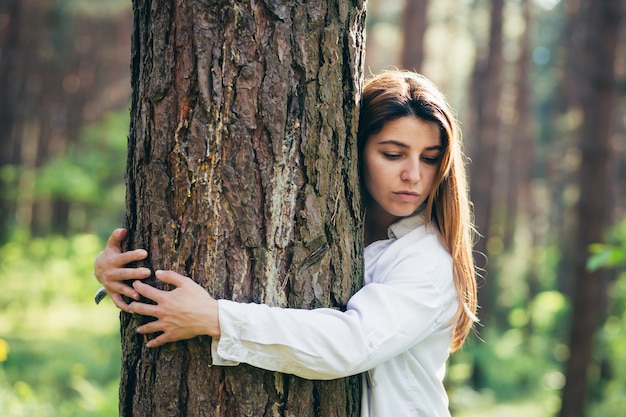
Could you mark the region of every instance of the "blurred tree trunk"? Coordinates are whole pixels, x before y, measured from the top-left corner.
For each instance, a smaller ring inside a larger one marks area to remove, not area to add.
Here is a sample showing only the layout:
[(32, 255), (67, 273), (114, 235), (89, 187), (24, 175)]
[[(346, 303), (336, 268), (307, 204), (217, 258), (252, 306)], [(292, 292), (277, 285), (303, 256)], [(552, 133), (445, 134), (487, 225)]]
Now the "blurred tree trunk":
[(406, 2), (403, 18), (403, 35), (404, 41), (402, 53), (402, 68), (421, 72), (424, 60), (425, 52), (424, 43), (425, 35), (428, 23), (428, 0), (410, 0)]
[[(530, 0), (521, 0), (522, 15), (525, 23), (525, 28), (518, 40), (519, 56), (515, 65), (515, 114), (511, 131), (512, 143), (509, 155), (510, 159), (508, 163), (510, 176), (506, 186), (506, 211), (507, 215), (504, 226), (504, 247), (508, 249), (512, 244), (516, 232), (527, 230), (532, 217), (533, 205), (532, 184), (534, 176), (535, 154), (535, 132), (532, 114), (530, 77), (531, 63), (531, 10)], [(530, 227), (531, 232), (537, 228)]]
[(24, 74), (26, 67), (26, 54), (32, 55), (32, 48), (28, 48), (27, 40), (23, 38), (26, 19), (37, 24), (37, 19), (28, 19), (30, 12), (30, 17), (38, 12), (37, 8), (31, 9), (26, 1), (14, 0), (8, 0), (0, 3), (0, 56), (0, 122), (0, 243), (5, 241), (9, 232), (16, 220), (17, 202), (15, 194), (17, 190), (18, 174), (16, 167), (20, 165), (22, 147), (21, 134), (24, 125), (20, 121), (20, 116), (24, 110), (24, 89), (26, 84)]
[(557, 92), (554, 120), (560, 120), (559, 124), (553, 123), (550, 134), (553, 139), (554, 155), (549, 162), (548, 168), (551, 186), (554, 194), (552, 198), (553, 204), (551, 223), (560, 246), (562, 255), (558, 265), (558, 290), (570, 298), (573, 291), (571, 278), (575, 273), (576, 253), (575, 242), (576, 220), (575, 205), (571, 201), (568, 191), (576, 187), (576, 171), (579, 165), (571, 162), (571, 155), (578, 154), (576, 133), (580, 127), (582, 116), (580, 90), (581, 71), (585, 64), (583, 54), (580, 54), (584, 33), (580, 28), (584, 25), (584, 15), (583, 0), (566, 0), (563, 5), (565, 22), (562, 36), (560, 52), (564, 58), (564, 69), (559, 72), (559, 86)]
[[(65, 196), (52, 195), (48, 190), (36, 188), (40, 168), (55, 158), (66, 153), (69, 144), (77, 140), (85, 124), (96, 121), (104, 112), (128, 104), (128, 71), (129, 21), (124, 12), (102, 16), (85, 15), (58, 1), (8, 0), (0, 4), (0, 138), (0, 242), (5, 239), (11, 228), (18, 226), (36, 235), (71, 232), (71, 208), (77, 203)], [(111, 42), (111, 32), (116, 34)]]
[[(362, 284), (362, 222), (356, 147), (358, 107), (362, 77), (364, 3), (326, 0), (253, 2), (183, 2), (135, 0), (134, 4), (134, 29), (132, 51), (132, 102), (127, 173), (127, 204), (130, 247), (145, 247), (150, 253), (149, 264), (157, 268), (174, 269), (196, 280), (216, 297), (281, 306), (308, 308), (323, 306), (343, 308), (352, 293)], [(210, 339), (198, 338), (147, 350), (144, 339), (134, 332), (143, 319), (122, 313), (121, 318), (123, 351), (120, 396), (120, 416), (359, 416), (361, 380), (358, 376), (326, 382), (309, 381), (244, 365), (233, 367), (210, 367)]]
[[(491, 12), (488, 48), (485, 54), (478, 51), (472, 78), (471, 95), (473, 113), (470, 133), (474, 140), (470, 178), (472, 198), (475, 209), (475, 222), (479, 232), (482, 236), (478, 241), (475, 248), (477, 267), (486, 268), (484, 255), (488, 255), (487, 245), (490, 235), (489, 229), (491, 220), (493, 191), (495, 183), (495, 170), (501, 124), (498, 110), (501, 96), (504, 63), (503, 56), (503, 18), (504, 0), (490, 0)], [(479, 299), (481, 320), (485, 323), (495, 317), (492, 317), (497, 285), (491, 278), (486, 285), (479, 286)]]
[[(531, 305), (541, 288), (539, 279), (543, 238), (540, 225), (545, 222), (546, 214), (534, 188), (536, 158), (535, 153), (535, 124), (532, 113), (530, 75), (531, 69), (531, 36), (533, 23), (530, 0), (522, 0), (521, 5), (525, 28), (518, 41), (518, 45), (520, 53), (516, 65), (515, 85), (516, 89), (515, 109), (517, 113), (514, 121), (512, 134), (513, 140), (512, 148), (509, 153), (512, 176), (507, 188), (507, 206), (509, 215), (504, 225), (505, 231), (504, 240), (505, 248), (516, 250), (521, 246), (523, 251), (528, 254), (525, 273), (525, 280), (527, 287), (526, 308), (530, 309)], [(534, 329), (533, 317), (529, 314), (529, 319), (524, 329), (525, 347), (530, 354), (532, 350), (531, 340)]]
[(562, 395), (561, 417), (579, 417), (585, 415), (589, 379), (588, 369), (591, 362), (594, 334), (604, 321), (606, 309), (607, 273), (601, 269), (590, 274), (585, 267), (590, 244), (602, 241), (611, 222), (612, 193), (617, 176), (615, 170), (615, 147), (612, 141), (614, 123), (617, 111), (616, 55), (620, 32), (620, 22), (624, 7), (621, 0), (593, 1), (584, 1), (584, 42), (578, 50), (585, 57), (583, 70), (578, 84), (584, 117), (579, 134), (579, 145), (582, 157), (579, 175), (580, 198), (577, 209), (577, 219), (576, 256), (572, 321), (569, 345), (570, 355), (566, 368), (566, 383)]

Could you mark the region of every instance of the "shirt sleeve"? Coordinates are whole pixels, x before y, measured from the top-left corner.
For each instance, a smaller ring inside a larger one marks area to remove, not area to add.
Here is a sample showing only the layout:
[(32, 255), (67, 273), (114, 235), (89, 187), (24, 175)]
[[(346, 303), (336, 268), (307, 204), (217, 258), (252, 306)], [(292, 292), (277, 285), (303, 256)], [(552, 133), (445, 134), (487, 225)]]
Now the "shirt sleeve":
[(242, 362), (265, 369), (293, 374), (308, 379), (333, 379), (363, 372), (405, 351), (433, 332), (439, 324), (445, 302), (440, 285), (436, 285), (438, 274), (452, 274), (449, 267), (440, 268), (435, 261), (426, 262), (420, 257), (412, 262), (403, 262), (392, 269), (383, 283), (372, 283), (365, 286), (350, 299), (345, 312), (327, 308), (308, 310), (270, 307), (262, 304), (246, 304), (223, 300), (219, 300), (219, 317), (221, 337), (212, 342), (213, 365), (232, 365)]

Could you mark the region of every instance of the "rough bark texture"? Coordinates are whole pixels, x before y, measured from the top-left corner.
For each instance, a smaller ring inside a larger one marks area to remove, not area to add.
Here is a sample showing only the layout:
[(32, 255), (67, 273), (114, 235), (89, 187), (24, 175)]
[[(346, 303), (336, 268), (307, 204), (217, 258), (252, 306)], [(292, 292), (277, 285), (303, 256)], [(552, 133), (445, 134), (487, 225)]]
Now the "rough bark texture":
[[(130, 247), (145, 247), (151, 253), (147, 264), (155, 268), (172, 269), (195, 279), (215, 297), (293, 307), (344, 307), (350, 295), (361, 285), (362, 271), (361, 207), (356, 160), (357, 107), (362, 75), (364, 7), (363, 1), (229, 1), (135, 0), (132, 57), (132, 102), (127, 173), (127, 204)], [(120, 416), (359, 416), (360, 387), (359, 376), (328, 382), (309, 381), (244, 365), (232, 368), (210, 367), (210, 338), (200, 338), (146, 350), (144, 336), (136, 336), (135, 329), (144, 319), (122, 314), (123, 365), (120, 389)]]
[(584, 17), (585, 40), (581, 49), (586, 56), (584, 70), (579, 83), (584, 118), (580, 131), (581, 166), (579, 184), (581, 196), (577, 208), (577, 225), (575, 279), (573, 302), (572, 325), (569, 345), (570, 355), (566, 368), (566, 382), (562, 398), (561, 417), (581, 417), (585, 415), (588, 389), (588, 369), (592, 359), (594, 334), (604, 321), (606, 312), (607, 272), (602, 269), (589, 274), (585, 266), (590, 244), (602, 241), (611, 222), (612, 192), (617, 176), (615, 165), (615, 146), (612, 142), (614, 118), (617, 114), (617, 102), (616, 59), (619, 42), (620, 23), (624, 7), (621, 0), (607, 0), (602, 2), (592, 1), (585, 2)]

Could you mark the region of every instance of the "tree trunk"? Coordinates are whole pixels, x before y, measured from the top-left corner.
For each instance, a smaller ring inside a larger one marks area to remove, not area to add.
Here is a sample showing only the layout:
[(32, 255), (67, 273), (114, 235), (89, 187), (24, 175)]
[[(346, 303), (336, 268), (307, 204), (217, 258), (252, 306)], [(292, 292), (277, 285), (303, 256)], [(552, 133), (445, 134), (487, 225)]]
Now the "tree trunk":
[(425, 53), (424, 46), (424, 40), (427, 27), (428, 17), (428, 0), (411, 0), (406, 2), (403, 18), (403, 33), (404, 43), (402, 53), (402, 68), (421, 72), (424, 60)]
[(18, 123), (20, 110), (23, 106), (24, 85), (25, 57), (27, 49), (23, 36), (26, 18), (38, 13), (37, 7), (29, 11), (29, 5), (22, 1), (14, 0), (0, 2), (0, 15), (4, 21), (0, 28), (0, 82), (0, 244), (6, 241), (16, 219), (17, 204), (15, 198), (17, 178), (11, 178), (5, 171), (17, 166), (20, 162), (21, 144), (19, 132), (22, 126)]
[[(504, 247), (509, 250), (513, 244), (514, 237), (517, 232), (530, 229), (531, 234), (536, 234), (537, 227), (529, 227), (536, 211), (533, 196), (532, 187), (535, 174), (535, 128), (532, 113), (530, 75), (531, 69), (531, 43), (532, 21), (530, 0), (522, 0), (521, 5), (525, 28), (518, 41), (518, 45), (520, 53), (516, 64), (515, 85), (515, 114), (514, 126), (510, 132), (512, 138), (510, 168), (511, 176), (506, 187), (507, 213), (504, 227)], [(533, 236), (531, 240), (535, 240), (536, 236)]]
[(617, 112), (616, 51), (619, 43), (620, 23), (623, 8), (621, 0), (589, 1), (585, 5), (585, 41), (580, 50), (586, 56), (582, 78), (579, 83), (584, 118), (580, 131), (580, 150), (582, 155), (579, 184), (580, 194), (577, 210), (578, 231), (576, 241), (577, 252), (576, 256), (572, 322), (569, 346), (570, 355), (566, 368), (566, 382), (562, 397), (561, 417), (579, 417), (585, 415), (588, 381), (588, 368), (592, 358), (594, 334), (604, 321), (607, 284), (607, 272), (602, 270), (590, 273), (585, 268), (589, 245), (601, 241), (611, 222), (610, 215), (612, 191), (617, 177), (614, 167), (613, 122)]
[[(485, 58), (478, 57), (475, 66), (473, 75), (471, 96), (473, 100), (472, 107), (474, 111), (471, 133), (476, 142), (472, 149), (471, 186), (472, 198), (475, 208), (475, 222), (479, 232), (482, 236), (475, 245), (476, 265), (481, 268), (486, 268), (484, 256), (488, 253), (487, 246), (489, 238), (489, 228), (491, 221), (493, 190), (495, 183), (495, 169), (501, 125), (498, 112), (502, 88), (503, 68), (503, 18), (504, 0), (491, 0), (491, 13), (488, 51)], [(492, 280), (486, 285), (479, 286), (479, 295), (481, 319), (484, 323), (493, 316), (490, 314), (495, 301), (496, 285)]]
[(581, 29), (584, 25), (584, 15), (583, 0), (567, 0), (563, 2), (564, 25), (557, 54), (562, 56), (562, 65), (564, 69), (558, 73), (559, 80), (553, 107), (552, 120), (570, 120), (566, 123), (557, 124), (551, 123), (550, 130), (546, 137), (552, 138), (553, 156), (548, 160), (546, 177), (553, 192), (551, 199), (553, 207), (550, 220), (553, 229), (552, 233), (558, 242), (562, 255), (559, 260), (557, 275), (557, 289), (570, 299), (573, 293), (573, 279), (577, 254), (575, 245), (576, 233), (576, 207), (567, 194), (567, 190), (576, 187), (576, 177), (573, 168), (567, 166), (567, 155), (577, 151), (576, 134), (579, 129), (582, 118), (580, 87), (581, 74), (585, 58), (580, 52), (582, 49), (584, 33)]
[[(151, 253), (147, 265), (162, 269), (172, 269), (195, 279), (215, 297), (289, 307), (308, 308), (327, 306), (341, 309), (362, 282), (362, 212), (359, 190), (356, 141), (359, 96), (362, 78), (364, 3), (321, 0), (294, 2), (284, 0), (248, 2), (160, 1), (135, 0), (131, 72), (133, 87), (127, 175), (127, 221), (130, 247), (144, 247)], [(309, 381), (244, 365), (233, 367), (210, 367), (210, 338), (199, 338), (146, 350), (144, 337), (134, 331), (145, 319), (121, 313), (123, 364), (120, 389), (120, 416), (359, 416), (361, 383), (358, 376), (327, 382)]]

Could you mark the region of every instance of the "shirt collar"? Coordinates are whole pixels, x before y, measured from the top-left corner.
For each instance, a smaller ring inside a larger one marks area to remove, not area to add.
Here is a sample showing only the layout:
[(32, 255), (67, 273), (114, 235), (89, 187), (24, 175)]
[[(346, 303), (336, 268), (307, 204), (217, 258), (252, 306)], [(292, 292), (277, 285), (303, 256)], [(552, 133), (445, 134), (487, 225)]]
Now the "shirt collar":
[(425, 224), (425, 215), (424, 210), (421, 210), (416, 213), (410, 216), (402, 218), (397, 221), (391, 225), (388, 229), (387, 234), (390, 239), (398, 239), (404, 236), (410, 232), (421, 226)]

